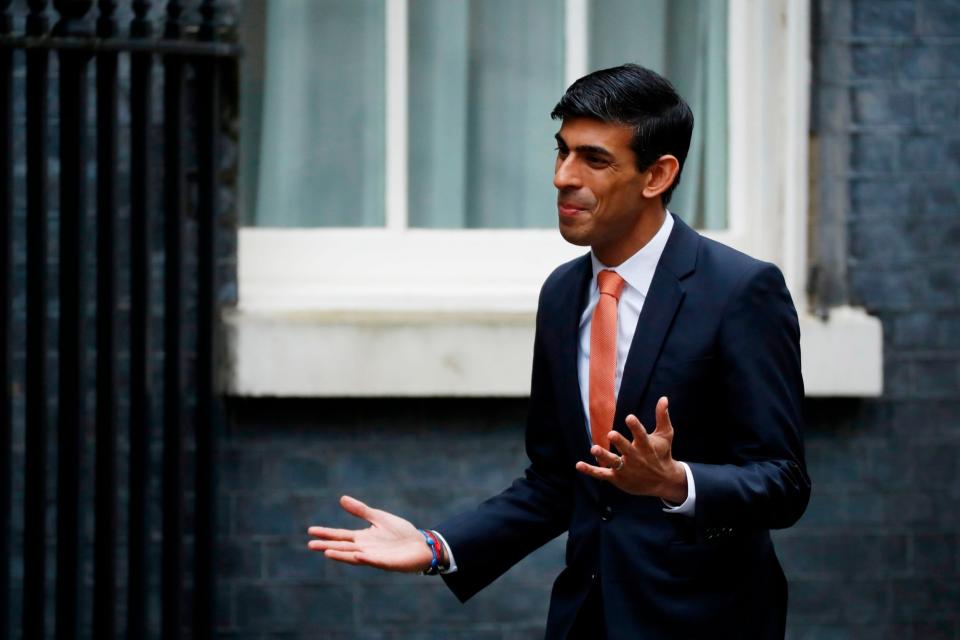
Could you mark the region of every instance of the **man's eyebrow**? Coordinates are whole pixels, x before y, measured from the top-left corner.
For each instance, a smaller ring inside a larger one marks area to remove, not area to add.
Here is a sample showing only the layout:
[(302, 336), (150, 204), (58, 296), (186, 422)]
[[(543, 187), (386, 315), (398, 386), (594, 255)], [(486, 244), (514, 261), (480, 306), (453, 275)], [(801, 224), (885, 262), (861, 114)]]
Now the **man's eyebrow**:
[[(580, 153), (587, 153), (606, 156), (612, 158), (613, 154), (608, 150), (602, 147), (593, 145), (579, 145), (573, 149)], [(554, 135), (558, 144), (564, 147), (568, 147), (566, 143), (563, 139), (561, 135), (558, 133)]]

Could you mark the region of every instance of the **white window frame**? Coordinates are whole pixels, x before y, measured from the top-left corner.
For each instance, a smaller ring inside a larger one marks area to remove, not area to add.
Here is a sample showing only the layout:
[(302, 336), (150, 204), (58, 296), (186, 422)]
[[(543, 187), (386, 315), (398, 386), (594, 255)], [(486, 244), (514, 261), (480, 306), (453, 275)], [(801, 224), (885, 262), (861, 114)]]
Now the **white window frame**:
[[(225, 316), (229, 359), (223, 382), (227, 392), (240, 395), (305, 396), (460, 395), (523, 395), (528, 393), (533, 318), (540, 284), (555, 266), (585, 252), (564, 242), (556, 230), (449, 230), (408, 228), (407, 208), (407, 0), (386, 0), (386, 225), (380, 228), (240, 229), (238, 253), (239, 305)], [(837, 321), (827, 330), (806, 313), (809, 63), (810, 0), (729, 0), (728, 25), (729, 167), (727, 228), (702, 234), (780, 266), (803, 319), (805, 333), (837, 342)], [(851, 309), (833, 316), (848, 319), (842, 344), (851, 345), (865, 365), (856, 372), (838, 371), (834, 361), (817, 364), (820, 343), (804, 350), (808, 394), (871, 395), (879, 393), (879, 323)], [(589, 0), (566, 0), (566, 84), (587, 73)]]

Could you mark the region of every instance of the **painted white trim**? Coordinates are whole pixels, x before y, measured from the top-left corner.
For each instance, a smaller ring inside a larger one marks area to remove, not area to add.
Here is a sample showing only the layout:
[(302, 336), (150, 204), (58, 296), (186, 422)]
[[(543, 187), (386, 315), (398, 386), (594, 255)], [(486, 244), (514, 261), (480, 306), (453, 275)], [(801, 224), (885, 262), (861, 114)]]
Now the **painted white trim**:
[(564, 69), (565, 86), (568, 86), (588, 72), (589, 46), (589, 0), (565, 0)]
[(386, 43), (385, 50), (386, 72), (386, 149), (385, 202), (386, 228), (395, 231), (403, 231), (408, 225), (408, 35), (408, 0), (386, 0)]
[(793, 291), (796, 299), (806, 300), (808, 228), (809, 154), (809, 119), (811, 75), (810, 46), (810, 6), (808, 0), (788, 0), (785, 10), (786, 28), (784, 99), (785, 119), (788, 123), (784, 131), (783, 234), (780, 262), (789, 288)]
[[(535, 313), (392, 313), (354, 311), (342, 313), (325, 312), (315, 315), (231, 312), (225, 318), (228, 352), (234, 356), (223, 376), (224, 389), (229, 395), (293, 397), (428, 396), (522, 397), (529, 393)], [(806, 396), (878, 396), (883, 392), (881, 322), (858, 309), (838, 308), (824, 322), (807, 314), (800, 314), (802, 362)]]

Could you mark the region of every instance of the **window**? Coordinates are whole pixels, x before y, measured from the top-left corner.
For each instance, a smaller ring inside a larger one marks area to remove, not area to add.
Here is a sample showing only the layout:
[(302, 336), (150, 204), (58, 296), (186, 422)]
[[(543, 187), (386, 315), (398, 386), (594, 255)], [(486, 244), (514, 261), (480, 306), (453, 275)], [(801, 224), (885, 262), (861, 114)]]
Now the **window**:
[[(555, 228), (552, 181), (552, 137), (558, 125), (547, 116), (566, 86), (586, 71), (636, 60), (669, 76), (692, 105), (698, 124), (673, 208), (699, 228), (718, 229), (726, 226), (726, 66), (727, 0), (598, 0), (517, 2), (513, 0), (407, 0), (406, 4), (379, 0), (321, 0), (264, 4), (262, 0), (247, 13), (248, 59), (245, 87), (244, 202), (247, 222), (260, 227), (385, 227), (448, 229)], [(390, 63), (396, 84), (388, 102), (385, 68)], [(386, 200), (384, 186), (388, 170), (398, 179)], [(394, 123), (394, 137), (387, 146), (385, 119)]]
[(227, 385), (234, 393), (285, 395), (521, 395), (527, 392), (533, 315), (540, 283), (555, 266), (584, 252), (564, 243), (555, 229), (551, 108), (567, 84), (591, 70), (633, 59), (666, 73), (691, 104), (697, 120), (691, 152), (671, 208), (711, 237), (781, 266), (801, 312), (805, 306), (809, 5), (803, 0), (530, 0), (287, 0), (281, 3), (250, 0), (244, 29), (248, 54), (243, 107), (242, 206), (248, 226), (241, 230), (239, 252), (240, 305), (228, 322), (233, 362)]

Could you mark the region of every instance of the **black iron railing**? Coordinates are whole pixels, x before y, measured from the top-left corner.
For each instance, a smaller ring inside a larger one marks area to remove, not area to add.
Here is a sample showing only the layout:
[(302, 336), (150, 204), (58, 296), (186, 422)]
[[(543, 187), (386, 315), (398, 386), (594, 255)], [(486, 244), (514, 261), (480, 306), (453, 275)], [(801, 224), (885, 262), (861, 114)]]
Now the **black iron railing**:
[[(118, 23), (115, 1), (69, 0), (28, 0), (27, 16), (12, 16), (11, 0), (0, 0), (0, 333), (0, 637), (44, 638), (53, 629), (57, 638), (147, 637), (151, 564), (147, 548), (151, 529), (162, 529), (159, 626), (163, 638), (177, 638), (189, 627), (194, 638), (210, 638), (213, 626), (213, 432), (218, 416), (214, 385), (215, 243), (222, 75), (239, 54), (235, 45), (221, 41), (216, 1), (203, 0), (187, 30), (183, 2), (169, 0), (160, 30), (150, 20), (152, 1), (134, 0), (128, 30)], [(22, 583), (11, 582), (13, 457), (14, 349), (24, 351)], [(25, 331), (15, 335), (12, 316), (15, 166), (25, 167)], [(156, 352), (151, 348), (152, 228), (162, 228), (162, 423), (152, 409)], [(82, 492), (93, 494), (94, 526), (92, 549), (83, 548)], [(57, 287), (51, 289), (48, 226), (58, 232)], [(25, 153), (15, 158), (16, 108), (25, 112)], [(161, 523), (150, 521), (151, 480), (161, 485)], [(128, 56), (128, 103), (120, 105), (118, 66)], [(81, 597), (86, 587), (79, 558), (92, 556), (92, 598)], [(118, 191), (128, 193), (129, 225), (118, 224)], [(48, 162), (56, 154), (59, 194), (49, 195)], [(56, 95), (57, 145), (51, 138), (47, 104)], [(120, 140), (118, 110), (129, 110), (129, 140)], [(56, 488), (55, 531), (48, 528), (48, 493)], [(14, 95), (14, 67), (25, 69), (25, 91)], [(47, 317), (55, 303), (57, 344), (50, 344)], [(193, 153), (195, 191), (187, 192), (187, 154)], [(117, 469), (124, 454), (126, 499), (120, 499)], [(162, 159), (151, 141), (151, 129), (162, 128)], [(162, 465), (151, 465), (151, 443), (162, 444)], [(92, 451), (83, 434), (89, 415), (95, 425)], [(122, 327), (118, 303), (125, 292), (130, 303)], [(193, 476), (185, 477), (185, 450), (193, 451)], [(193, 565), (185, 569), (185, 541), (192, 539)], [(188, 204), (195, 215), (190, 243), (186, 238)], [(87, 220), (95, 220), (96, 242), (86, 241)], [(47, 571), (47, 547), (55, 544), (55, 568)], [(119, 545), (117, 525), (126, 521), (126, 546)], [(19, 589), (22, 605), (14, 612), (11, 592)], [(55, 399), (56, 422), (49, 424), (50, 398)], [(51, 93), (51, 61), (56, 67), (56, 93)], [(88, 189), (94, 188), (95, 210), (88, 211)], [(95, 348), (95, 366), (91, 372), (86, 353)], [(91, 162), (95, 166), (96, 182), (88, 180)], [(55, 443), (57, 455), (52, 461), (48, 445)], [(118, 586), (118, 572), (125, 576), (123, 591)], [(95, 313), (88, 312), (95, 288)], [(54, 352), (57, 371), (48, 370)], [(127, 383), (120, 385), (121, 361)], [(119, 157), (130, 158), (120, 172)], [(92, 465), (92, 479), (81, 473)], [(153, 105), (162, 98), (162, 115)], [(162, 187), (152, 177), (162, 173)]]

